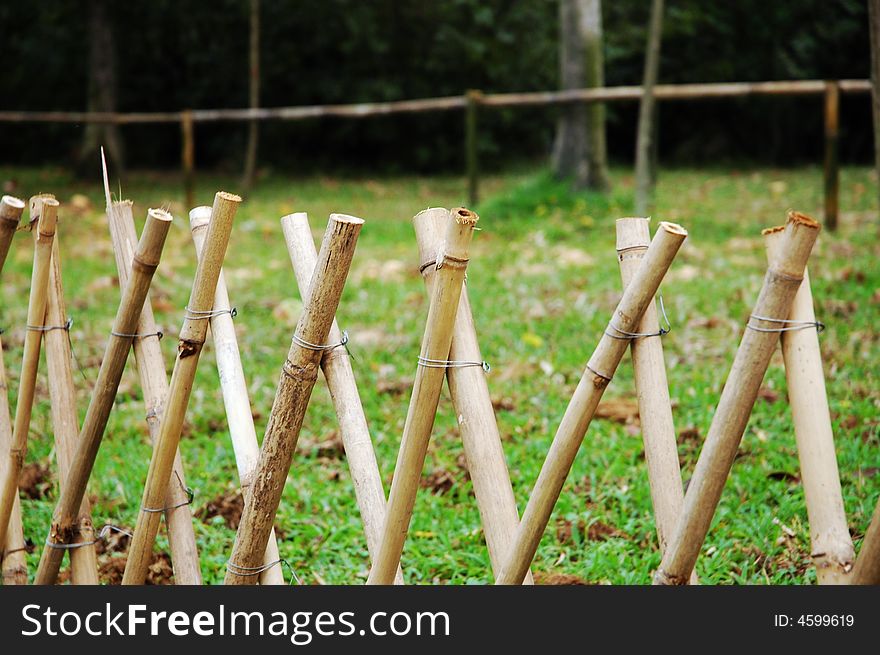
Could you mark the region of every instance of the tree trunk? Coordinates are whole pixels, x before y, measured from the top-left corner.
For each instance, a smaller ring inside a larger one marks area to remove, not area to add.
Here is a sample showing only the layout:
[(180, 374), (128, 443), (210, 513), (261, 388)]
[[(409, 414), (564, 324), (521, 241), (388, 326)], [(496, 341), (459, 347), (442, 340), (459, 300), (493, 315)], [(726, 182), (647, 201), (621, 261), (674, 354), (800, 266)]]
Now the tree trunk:
[(880, 0), (868, 0), (869, 12), (869, 26), (871, 54), (872, 104), (873, 112), (875, 163), (876, 174), (880, 177)]
[(648, 216), (653, 200), (653, 189), (656, 176), (652, 170), (652, 157), (653, 143), (656, 139), (654, 125), (656, 116), (654, 90), (658, 78), (663, 12), (663, 0), (652, 0), (651, 14), (648, 35), (643, 81), (643, 95), (640, 103), (636, 149), (635, 192), (635, 213), (639, 216)]
[[(116, 58), (113, 28), (108, 11), (109, 6), (106, 0), (89, 0), (89, 41), (90, 45), (88, 95), (87, 110), (97, 112), (115, 112), (117, 108)], [(122, 169), (124, 164), (123, 145), (118, 124), (88, 123), (84, 129), (83, 140), (77, 159), (77, 172), (81, 175), (89, 175), (93, 176), (99, 165), (99, 150), (102, 145), (118, 169)]]
[[(609, 188), (605, 131), (605, 108), (603, 103), (575, 103), (564, 107), (558, 123), (553, 158), (554, 172), (558, 178), (573, 178), (576, 188), (590, 188), (603, 191)], [(602, 39), (601, 0), (560, 0), (560, 48), (559, 55), (561, 88), (568, 89), (601, 87), (604, 83)]]
[[(259, 107), (260, 69), (260, 60), (259, 56), (260, 44), (260, 22), (259, 18), (260, 8), (260, 0), (250, 0), (250, 35), (249, 58), (249, 107), (254, 108)], [(248, 138), (245, 157), (245, 165), (242, 184), (245, 191), (250, 190), (253, 185), (256, 167), (259, 132), (259, 123), (256, 119), (249, 122)]]

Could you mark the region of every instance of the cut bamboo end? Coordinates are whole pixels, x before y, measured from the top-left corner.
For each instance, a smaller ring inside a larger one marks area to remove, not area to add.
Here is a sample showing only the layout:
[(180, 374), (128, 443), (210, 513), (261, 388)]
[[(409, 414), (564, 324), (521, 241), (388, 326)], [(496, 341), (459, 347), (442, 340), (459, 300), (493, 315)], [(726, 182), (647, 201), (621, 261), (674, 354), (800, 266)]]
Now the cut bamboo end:
[(148, 217), (149, 217), (155, 220), (167, 221), (169, 222), (173, 221), (173, 216), (168, 211), (158, 208), (149, 208), (148, 211)]
[(17, 197), (5, 195), (0, 198), (0, 220), (17, 226), (20, 221), (22, 215), (25, 207), (25, 202)]
[(688, 235), (688, 231), (680, 225), (672, 222), (661, 221), (658, 226), (658, 230), (663, 230), (671, 234), (680, 236), (685, 237)]
[(479, 216), (474, 212), (464, 207), (459, 207), (452, 210), (451, 213), (456, 222), (461, 225), (470, 226), (475, 226), (479, 220)]
[(821, 224), (816, 220), (807, 215), (797, 211), (792, 210), (788, 212), (787, 219), (787, 223), (802, 225), (812, 229), (821, 230)]
[(782, 232), (785, 230), (785, 224), (777, 226), (766, 228), (761, 232), (762, 236), (765, 236)]
[(361, 218), (345, 214), (335, 213), (330, 215), (330, 219), (335, 222), (340, 223), (354, 225), (363, 225), (365, 222), (365, 220)]
[(57, 213), (60, 203), (53, 197), (46, 197), (41, 200), (41, 208), (37, 228), (37, 241), (41, 241), (54, 238), (57, 224)]
[(237, 204), (243, 201), (242, 197), (236, 194), (228, 192), (222, 191), (216, 192), (216, 197), (226, 202), (235, 203)]

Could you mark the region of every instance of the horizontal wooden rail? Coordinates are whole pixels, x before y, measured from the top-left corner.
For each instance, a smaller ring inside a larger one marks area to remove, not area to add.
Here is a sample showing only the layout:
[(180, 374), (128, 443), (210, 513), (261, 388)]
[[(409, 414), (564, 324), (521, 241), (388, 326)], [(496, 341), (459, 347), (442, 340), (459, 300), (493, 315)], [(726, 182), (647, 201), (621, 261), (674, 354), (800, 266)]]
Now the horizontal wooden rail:
[[(464, 110), (468, 105), (467, 95), (388, 102), (333, 105), (315, 105), (268, 108), (216, 109), (197, 109), (190, 112), (193, 123), (227, 121), (281, 120), (298, 120), (327, 117), (365, 118), (374, 116), (437, 111)], [(795, 80), (785, 81), (657, 85), (654, 91), (657, 100), (689, 100), (766, 95), (822, 95), (826, 88), (826, 80)], [(505, 107), (566, 104), (576, 102), (601, 102), (632, 101), (640, 99), (642, 90), (640, 86), (610, 87), (558, 91), (492, 94), (482, 94), (474, 102), (489, 107)], [(167, 123), (181, 123), (185, 112), (146, 112), (126, 113), (49, 111), (41, 112), (19, 111), (0, 111), (0, 122), (99, 123), (134, 124)], [(870, 93), (870, 80), (852, 79), (838, 81), (840, 93)]]

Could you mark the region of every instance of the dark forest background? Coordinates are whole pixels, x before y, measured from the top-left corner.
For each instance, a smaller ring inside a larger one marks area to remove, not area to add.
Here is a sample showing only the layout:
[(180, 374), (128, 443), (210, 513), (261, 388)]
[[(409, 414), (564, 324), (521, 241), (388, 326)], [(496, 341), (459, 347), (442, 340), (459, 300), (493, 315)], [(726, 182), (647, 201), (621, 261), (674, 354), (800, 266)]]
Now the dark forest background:
[[(558, 9), (553, 0), (375, 0), (276, 0), (261, 3), (261, 106), (383, 101), (460, 94), (470, 87), (492, 92), (558, 89)], [(869, 77), (869, 50), (866, 3), (862, 0), (827, 0), (707, 2), (703, 0), (669, 0), (664, 21), (660, 83)], [(134, 0), (109, 4), (109, 22), (115, 34), (118, 111), (151, 111), (248, 106), (248, 0)], [(266, 122), (261, 127), (259, 165), (299, 171), (319, 168), (427, 172), (461, 169), (462, 112), (450, 112), (361, 120), (326, 119), (294, 123)], [(777, 165), (820, 161), (822, 149), (822, 99), (818, 97), (677, 102), (660, 104), (660, 157), (669, 163), (754, 162)], [(84, 110), (88, 101), (88, 2), (5, 0), (0, 6), (0, 29), (3, 36), (1, 109)], [(550, 153), (556, 114), (553, 109), (488, 110), (480, 114), (480, 154), (486, 168)], [(618, 0), (603, 3), (606, 85), (641, 83), (649, 1)], [(69, 125), (1, 125), (4, 164), (63, 164), (73, 159), (82, 137), (82, 126)], [(179, 162), (180, 140), (177, 125), (122, 127), (130, 167), (158, 168)], [(197, 125), (198, 166), (240, 170), (247, 130), (244, 123)], [(866, 95), (843, 96), (840, 151), (843, 162), (868, 162), (872, 156), (870, 104)], [(634, 149), (637, 102), (609, 106), (607, 130), (611, 161), (630, 162)]]

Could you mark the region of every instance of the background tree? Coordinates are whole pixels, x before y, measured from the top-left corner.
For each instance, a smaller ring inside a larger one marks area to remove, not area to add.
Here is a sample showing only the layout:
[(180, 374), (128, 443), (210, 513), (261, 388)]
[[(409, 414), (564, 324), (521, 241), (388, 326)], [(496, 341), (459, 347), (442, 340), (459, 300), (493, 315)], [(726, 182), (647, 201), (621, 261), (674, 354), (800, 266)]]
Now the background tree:
[[(249, 107), (254, 108), (259, 108), (260, 80), (260, 0), (250, 0), (249, 75)], [(259, 134), (259, 121), (250, 121), (249, 126), (243, 178), (242, 183), (245, 191), (250, 190), (253, 184), (256, 169)]]
[(880, 179), (880, 0), (868, 0), (869, 8), (869, 25), (871, 56), (872, 100), (874, 136), (875, 168)]
[[(87, 110), (95, 112), (115, 112), (117, 108), (117, 85), (115, 43), (113, 25), (108, 12), (108, 3), (104, 0), (90, 0), (88, 29), (89, 39), (89, 58)], [(122, 170), (124, 163), (124, 153), (123, 144), (118, 125), (110, 123), (88, 123), (84, 130), (82, 143), (77, 156), (77, 173), (94, 176), (99, 162), (98, 153), (102, 145), (105, 149), (116, 170)]]
[[(572, 178), (576, 187), (607, 190), (609, 186), (605, 129), (605, 107), (602, 103), (579, 104), (565, 106), (558, 120), (553, 155), (554, 173), (560, 178)], [(604, 65), (602, 31), (601, 0), (559, 0), (559, 66), (561, 88), (568, 89), (604, 86)]]
[(643, 95), (640, 103), (637, 134), (635, 176), (635, 213), (639, 216), (648, 216), (652, 204), (653, 190), (656, 177), (652, 169), (654, 161), (654, 151), (656, 108), (654, 89), (658, 78), (663, 18), (663, 0), (652, 0), (643, 79)]

